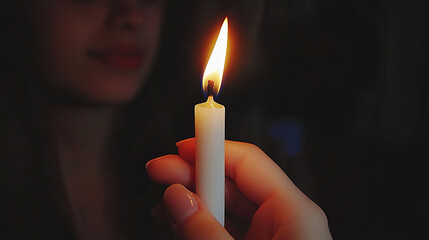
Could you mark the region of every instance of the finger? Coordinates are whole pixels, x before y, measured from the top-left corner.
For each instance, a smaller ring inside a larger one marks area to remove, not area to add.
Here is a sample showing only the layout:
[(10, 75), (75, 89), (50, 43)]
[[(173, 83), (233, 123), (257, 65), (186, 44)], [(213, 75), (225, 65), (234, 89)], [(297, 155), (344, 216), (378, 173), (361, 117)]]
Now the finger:
[(146, 163), (146, 170), (148, 175), (150, 179), (158, 183), (169, 185), (175, 183), (179, 183), (188, 186), (193, 186), (194, 180), (194, 168), (190, 164), (183, 160), (180, 156), (176, 155), (167, 155), (154, 159)]
[(225, 207), (227, 212), (231, 214), (237, 219), (246, 224), (250, 223), (252, 217), (257, 209), (257, 206), (252, 202), (247, 199), (237, 188), (234, 182), (230, 179), (226, 177), (225, 186)]
[(195, 161), (195, 138), (190, 138), (188, 139), (187, 139), (177, 142), (176, 145), (178, 148), (178, 153), (182, 158), (191, 163), (194, 163)]
[(174, 184), (166, 189), (163, 200), (168, 214), (170, 218), (177, 228), (176, 229), (181, 238), (190, 240), (203, 239), (233, 239), (221, 225), (211, 214), (207, 208), (199, 199), (197, 195), (189, 191), (182, 185), (178, 184)]
[[(274, 194), (281, 194), (287, 196), (291, 201), (292, 199), (306, 198), (304, 194), (299, 190), (275, 162), (268, 157), (263, 151), (253, 144), (231, 141), (225, 141), (225, 174), (235, 182), (239, 190), (249, 199), (258, 205), (262, 204), (267, 198)], [(178, 151), (180, 156), (184, 159), (189, 162), (195, 161), (195, 139), (188, 139), (178, 143)]]
[(289, 198), (303, 195), (278, 165), (259, 148), (252, 144), (230, 141), (226, 141), (225, 148), (226, 157), (225, 160), (225, 172), (227, 176), (234, 180), (239, 190), (249, 199), (258, 205), (262, 204), (265, 201), (271, 196), (275, 194), (281, 194), (287, 196)]
[(154, 208), (153, 207), (150, 213), (155, 219), (166, 219), (167, 214), (166, 216), (165, 208), (163, 202), (158, 202), (160, 203), (156, 204)]
[[(156, 182), (168, 185), (176, 183), (179, 183), (191, 189), (195, 189), (194, 167), (176, 155), (167, 155), (150, 161), (146, 164), (148, 176)], [(244, 197), (235, 185), (234, 181), (228, 178), (227, 177), (225, 184), (225, 206), (227, 211), (228, 211), (238, 218), (244, 221), (250, 220), (256, 210), (257, 206)]]
[[(159, 202), (151, 211), (151, 215), (152, 215), (155, 221), (153, 223), (153, 227), (156, 229), (161, 230), (162, 228), (162, 231), (156, 231), (152, 234), (154, 234), (154, 239), (173, 239), (175, 234), (176, 229), (169, 218), (167, 213), (163, 202)], [(171, 226), (170, 231), (166, 230), (165, 227), (167, 226)]]

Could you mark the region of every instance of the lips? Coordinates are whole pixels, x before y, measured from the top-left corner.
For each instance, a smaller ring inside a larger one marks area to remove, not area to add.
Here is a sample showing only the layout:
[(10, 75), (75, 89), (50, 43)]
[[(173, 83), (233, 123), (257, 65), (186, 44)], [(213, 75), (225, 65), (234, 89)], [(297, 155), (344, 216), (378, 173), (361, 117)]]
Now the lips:
[(119, 45), (108, 48), (95, 50), (95, 49), (88, 51), (88, 55), (98, 61), (110, 67), (121, 70), (134, 70), (138, 69), (141, 65), (144, 56), (143, 52), (141, 48), (137, 46), (123, 45)]

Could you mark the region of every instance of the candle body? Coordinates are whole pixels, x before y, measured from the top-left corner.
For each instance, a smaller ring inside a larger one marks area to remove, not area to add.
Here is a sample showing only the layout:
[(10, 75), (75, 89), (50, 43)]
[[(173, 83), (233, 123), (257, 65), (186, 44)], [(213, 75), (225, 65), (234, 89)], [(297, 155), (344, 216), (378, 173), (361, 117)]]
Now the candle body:
[(195, 130), (196, 152), (196, 188), (197, 194), (210, 210), (214, 217), (224, 226), (225, 186), (225, 108), (214, 101), (211, 95), (205, 103), (195, 105)]

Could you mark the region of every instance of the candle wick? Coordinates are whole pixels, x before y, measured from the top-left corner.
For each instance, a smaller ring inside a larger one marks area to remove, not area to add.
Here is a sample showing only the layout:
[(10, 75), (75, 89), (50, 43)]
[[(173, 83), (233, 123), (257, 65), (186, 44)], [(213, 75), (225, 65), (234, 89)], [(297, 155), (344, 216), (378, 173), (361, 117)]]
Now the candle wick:
[(210, 80), (208, 81), (207, 90), (208, 96), (214, 96), (214, 81)]

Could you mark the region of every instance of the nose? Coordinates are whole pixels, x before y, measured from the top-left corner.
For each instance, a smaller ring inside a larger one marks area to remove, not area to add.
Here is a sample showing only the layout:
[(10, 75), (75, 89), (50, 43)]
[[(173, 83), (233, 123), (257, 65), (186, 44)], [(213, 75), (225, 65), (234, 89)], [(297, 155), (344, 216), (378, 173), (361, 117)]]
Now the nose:
[(109, 15), (107, 23), (109, 27), (119, 31), (135, 32), (142, 28), (144, 21), (144, 10), (142, 5), (139, 0), (113, 0), (112, 2), (111, 11)]

